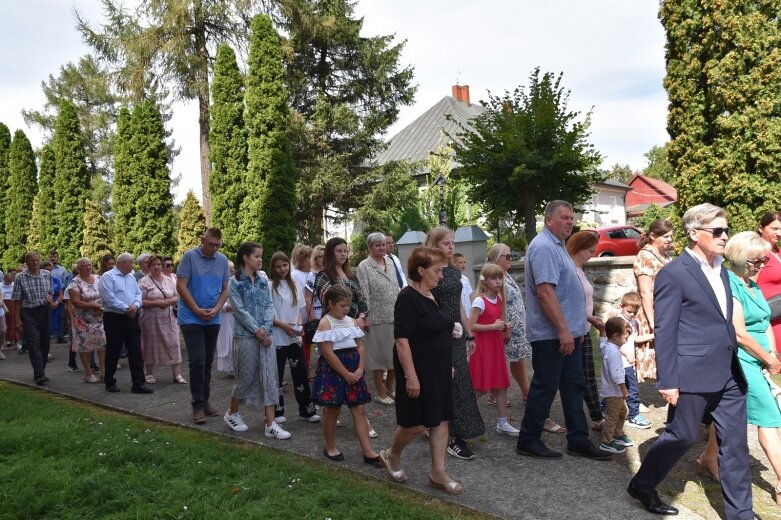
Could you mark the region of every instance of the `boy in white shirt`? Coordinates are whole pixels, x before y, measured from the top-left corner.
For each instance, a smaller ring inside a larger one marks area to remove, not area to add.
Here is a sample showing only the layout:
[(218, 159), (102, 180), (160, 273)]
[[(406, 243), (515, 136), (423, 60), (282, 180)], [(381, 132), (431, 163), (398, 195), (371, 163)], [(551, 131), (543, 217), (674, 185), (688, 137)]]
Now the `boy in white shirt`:
[(636, 316), (640, 308), (641, 303), (639, 294), (633, 291), (627, 293), (622, 297), (620, 318), (624, 319), (629, 325), (631, 329), (631, 334), (625, 343), (620, 347), (621, 353), (624, 357), (624, 365), (628, 392), (627, 403), (628, 409), (627, 426), (638, 429), (646, 429), (651, 427), (652, 422), (640, 413), (641, 405), (635, 365), (636, 361), (635, 354), (635, 342), (642, 343), (653, 340), (654, 334), (639, 335), (639, 324)]
[(604, 411), (605, 420), (602, 430), (602, 441), (600, 445), (600, 450), (611, 453), (623, 453), (626, 447), (634, 445), (633, 441), (624, 434), (623, 430), (628, 411), (626, 400), (628, 393), (625, 381), (625, 372), (619, 345), (623, 345), (631, 333), (631, 329), (628, 323), (621, 317), (614, 317), (605, 322), (604, 335), (600, 337), (602, 360), (600, 391), (604, 399), (605, 406)]

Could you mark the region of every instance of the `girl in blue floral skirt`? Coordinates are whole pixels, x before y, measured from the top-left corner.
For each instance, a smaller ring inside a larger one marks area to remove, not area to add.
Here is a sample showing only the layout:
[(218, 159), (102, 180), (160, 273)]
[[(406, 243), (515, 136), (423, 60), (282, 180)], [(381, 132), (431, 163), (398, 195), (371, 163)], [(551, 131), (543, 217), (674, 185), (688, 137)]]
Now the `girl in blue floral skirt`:
[(364, 376), (364, 357), (363, 332), (347, 314), (353, 295), (342, 285), (336, 284), (326, 289), (323, 300), (323, 306), (328, 312), (321, 320), (312, 342), (318, 343), (320, 352), (313, 387), (313, 400), (323, 407), (323, 427), (325, 442), (324, 456), (335, 461), (344, 460), (344, 455), (337, 449), (335, 437), (336, 424), (342, 404), (347, 404), (352, 416), (355, 432), (359, 442), (365, 463), (377, 466), (381, 464), (379, 456), (374, 450), (370, 441), (368, 424), (364, 406), (371, 398)]

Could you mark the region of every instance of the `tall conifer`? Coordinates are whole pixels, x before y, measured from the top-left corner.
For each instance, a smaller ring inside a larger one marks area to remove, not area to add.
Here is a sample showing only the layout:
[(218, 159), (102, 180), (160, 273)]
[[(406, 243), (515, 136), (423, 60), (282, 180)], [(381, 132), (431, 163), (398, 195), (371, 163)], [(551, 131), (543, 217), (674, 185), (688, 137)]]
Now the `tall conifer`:
[(64, 265), (70, 265), (78, 258), (81, 244), (85, 201), (89, 196), (91, 188), (90, 179), (85, 160), (84, 141), (75, 105), (67, 100), (62, 100), (52, 140), (52, 147), (56, 162), (56, 172), (54, 187), (56, 200), (54, 218), (57, 228), (57, 249)]
[(81, 242), (80, 255), (91, 259), (94, 267), (98, 268), (101, 257), (106, 254), (112, 253), (109, 235), (108, 223), (101, 212), (97, 203), (90, 199), (86, 199), (85, 204), (83, 228), (83, 233)]
[(245, 95), (247, 119), (249, 164), (247, 178), (248, 195), (242, 207), (242, 237), (251, 240), (259, 240), (264, 247), (265, 261), (275, 250), (290, 251), (295, 241), (295, 230), (294, 217), (296, 206), (295, 182), (296, 178), (291, 155), (290, 124), (291, 123), (279, 35), (274, 30), (270, 19), (264, 15), (258, 15), (252, 20), (248, 64), (247, 86)]
[(113, 230), (114, 248), (117, 253), (135, 251), (134, 245), (131, 240), (130, 231), (134, 225), (135, 213), (135, 196), (133, 192), (134, 180), (133, 176), (132, 159), (130, 152), (130, 142), (133, 135), (131, 121), (131, 113), (127, 107), (122, 107), (119, 112), (117, 126), (117, 133), (114, 150), (114, 166), (115, 172), (112, 193), (112, 208), (114, 215)]
[(217, 51), (212, 88), (213, 103), (210, 109), (211, 124), (209, 136), (210, 144), (210, 157), (212, 169), (209, 179), (209, 187), (212, 209), (212, 224), (221, 228), (225, 252), (235, 253), (241, 240), (240, 230), (240, 209), (247, 192), (244, 182), (247, 165), (247, 139), (244, 121), (244, 79), (238, 67), (233, 49), (227, 44), (221, 44)]
[(55, 207), (56, 203), (55, 192), (56, 161), (54, 152), (50, 145), (44, 145), (39, 153), (39, 167), (38, 190), (34, 200), (28, 247), (31, 249), (46, 253), (57, 246), (58, 227), (55, 217)]
[(206, 228), (206, 222), (204, 212), (192, 190), (189, 190), (183, 203), (179, 216), (178, 245), (176, 256), (177, 262), (186, 251), (200, 244), (200, 238), (203, 234)]
[(37, 191), (37, 171), (34, 153), (30, 142), (22, 130), (16, 130), (9, 150), (8, 169), (8, 189), (6, 193), (6, 248), (3, 253), (3, 264), (6, 268), (15, 267), (24, 260), (24, 255), (27, 248), (27, 241), (32, 213), (33, 200)]
[(7, 201), (5, 197), (7, 192), (9, 179), (8, 162), (8, 155), (10, 147), (12, 141), (10, 131), (6, 125), (0, 122), (0, 251), (4, 250), (6, 245), (5, 230), (5, 218)]

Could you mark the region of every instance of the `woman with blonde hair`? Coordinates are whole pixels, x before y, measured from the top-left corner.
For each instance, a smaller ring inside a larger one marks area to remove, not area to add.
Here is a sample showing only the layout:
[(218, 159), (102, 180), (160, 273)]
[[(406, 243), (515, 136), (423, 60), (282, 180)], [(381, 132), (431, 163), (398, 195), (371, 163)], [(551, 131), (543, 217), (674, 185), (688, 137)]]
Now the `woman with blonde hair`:
[(475, 351), (475, 339), (472, 335), (461, 298), (462, 285), (460, 271), (452, 265), (455, 242), (454, 232), (445, 226), (439, 226), (432, 229), (427, 235), (425, 246), (434, 249), (438, 249), (444, 253), (448, 262), (442, 271), (442, 280), (431, 291), (438, 305), (442, 307), (454, 322), (462, 324), (463, 336), (453, 340), (452, 359), (453, 376), (452, 381), (452, 395), (453, 417), (449, 423), (450, 439), (447, 450), (450, 455), (465, 460), (473, 459), (474, 455), (465, 440), (477, 437), (485, 433), (485, 425), (478, 408), (469, 371), (467, 358)]
[[(604, 324), (601, 318), (594, 316), (593, 289), (583, 270), (583, 265), (595, 256), (596, 247), (598, 243), (598, 235), (595, 231), (584, 230), (573, 234), (566, 243), (566, 248), (576, 267), (576, 271), (583, 287), (586, 306), (586, 318), (589, 324), (598, 329), (600, 333), (604, 332)], [(600, 404), (600, 399), (595, 370), (593, 348), (591, 337), (587, 332), (581, 344), (581, 358), (584, 376), (584, 397), (592, 423), (592, 430), (601, 430), (604, 421), (604, 417)]]

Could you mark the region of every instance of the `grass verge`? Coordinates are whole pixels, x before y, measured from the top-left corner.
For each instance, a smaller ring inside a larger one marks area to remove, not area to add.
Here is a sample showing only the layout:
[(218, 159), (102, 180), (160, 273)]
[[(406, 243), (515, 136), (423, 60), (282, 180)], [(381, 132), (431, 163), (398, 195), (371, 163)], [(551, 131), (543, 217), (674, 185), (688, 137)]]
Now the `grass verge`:
[(169, 426), (92, 407), (52, 395), (0, 382), (0, 481), (0, 519), (21, 518), (83, 519), (88, 518), (190, 518), (341, 519), (349, 518), (428, 519), (490, 518), (471, 510), (300, 457), (198, 431)]

